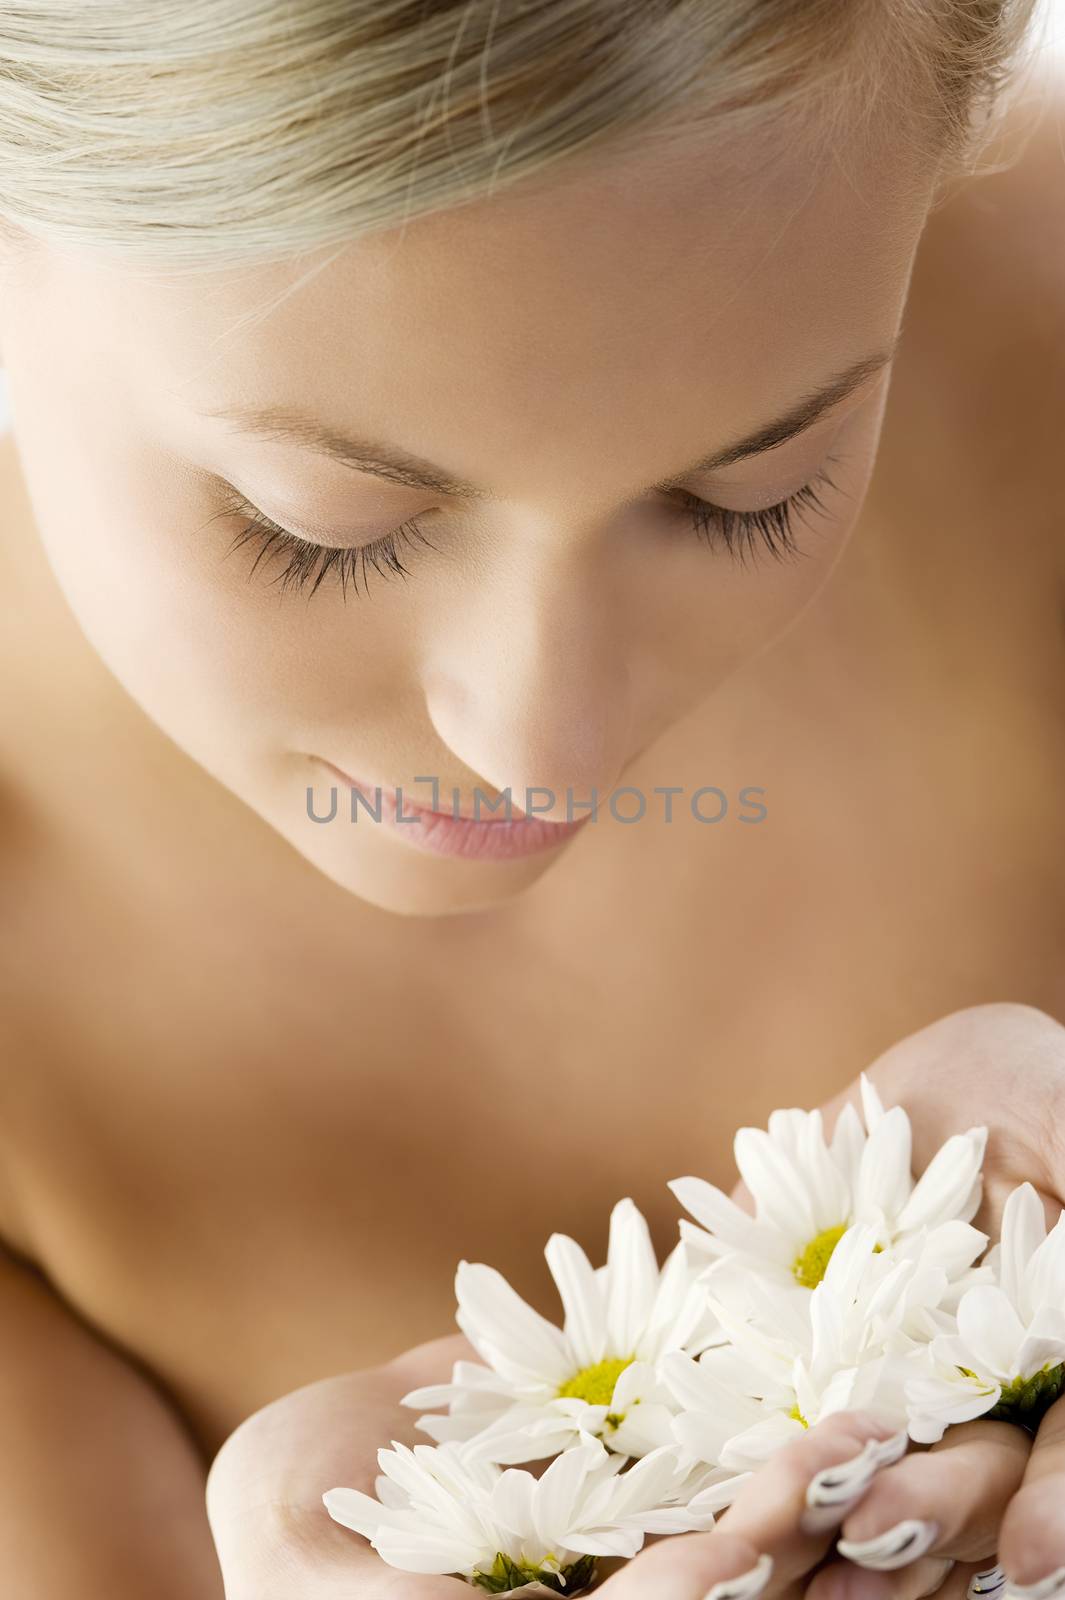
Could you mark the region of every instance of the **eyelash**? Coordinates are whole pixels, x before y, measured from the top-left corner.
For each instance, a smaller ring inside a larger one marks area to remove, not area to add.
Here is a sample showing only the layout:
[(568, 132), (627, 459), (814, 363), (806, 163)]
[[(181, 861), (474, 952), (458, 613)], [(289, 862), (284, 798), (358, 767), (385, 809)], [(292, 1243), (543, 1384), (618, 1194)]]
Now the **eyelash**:
[(250, 519), (232, 542), (227, 556), (251, 541), (259, 543), (259, 551), (248, 575), (250, 581), (263, 558), (270, 554), (289, 554), (288, 564), (273, 581), (279, 583), (282, 595), (289, 590), (302, 591), (314, 579), (308, 601), (329, 573), (336, 572), (345, 601), (349, 581), (358, 595), (357, 572), (361, 563), (364, 586), (369, 565), (384, 576), (410, 576), (409, 569), (403, 566), (398, 548), (401, 544), (422, 545), (435, 549), (414, 518), (387, 534), (360, 547), (334, 547), (315, 544), (290, 534), (275, 523), (242, 496), (237, 495), (216, 515), (233, 516), (250, 514)]
[[(817, 491), (823, 484), (839, 493), (838, 487), (823, 467), (807, 484), (782, 501), (753, 513), (719, 507), (682, 491), (677, 491), (678, 497), (693, 521), (697, 535), (714, 548), (720, 540), (733, 560), (744, 566), (749, 556), (754, 557), (760, 545), (777, 561), (803, 554), (796, 541), (792, 517), (809, 506), (825, 514), (826, 510)], [(827, 462), (835, 464), (843, 458), (831, 455)]]
[[(270, 554), (288, 554), (288, 563), (274, 580), (283, 594), (291, 589), (301, 593), (313, 580), (309, 600), (330, 572), (335, 572), (345, 601), (349, 582), (358, 596), (357, 572), (360, 566), (365, 587), (368, 566), (386, 578), (412, 575), (399, 556), (400, 545), (434, 548), (415, 518), (364, 546), (336, 548), (314, 544), (286, 532), (239, 494), (218, 515), (250, 515), (250, 519), (235, 538), (227, 555), (249, 543), (258, 542), (259, 550), (248, 577), (250, 581), (261, 561)], [(675, 491), (678, 505), (699, 538), (715, 549), (722, 543), (730, 556), (742, 566), (762, 547), (777, 561), (803, 554), (796, 543), (792, 517), (809, 506), (825, 512), (817, 491), (822, 485), (837, 488), (824, 468), (800, 490), (776, 504), (752, 513), (722, 508), (686, 492)]]

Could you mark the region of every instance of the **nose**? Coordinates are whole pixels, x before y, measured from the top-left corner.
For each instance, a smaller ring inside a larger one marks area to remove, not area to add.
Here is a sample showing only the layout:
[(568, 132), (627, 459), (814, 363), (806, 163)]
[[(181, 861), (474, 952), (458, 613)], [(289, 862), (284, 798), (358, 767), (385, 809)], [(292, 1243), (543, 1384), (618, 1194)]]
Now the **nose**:
[(631, 753), (633, 703), (625, 638), (591, 571), (568, 564), (565, 572), (524, 569), (483, 588), (452, 614), (445, 638), (437, 640), (423, 679), (428, 714), (441, 739), (480, 781), (509, 794), (515, 807), (525, 809), (531, 800), (537, 815), (560, 821), (587, 815), (591, 800), (603, 807)]

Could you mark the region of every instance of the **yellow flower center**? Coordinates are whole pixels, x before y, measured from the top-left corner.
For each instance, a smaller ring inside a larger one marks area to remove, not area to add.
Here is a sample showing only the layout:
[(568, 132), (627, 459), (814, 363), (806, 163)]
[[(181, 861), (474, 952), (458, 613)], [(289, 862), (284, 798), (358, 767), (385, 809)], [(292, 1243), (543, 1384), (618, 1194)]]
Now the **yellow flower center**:
[(796, 1257), (792, 1265), (793, 1274), (799, 1283), (811, 1289), (815, 1288), (823, 1279), (835, 1248), (847, 1230), (847, 1224), (840, 1225), (824, 1230), (811, 1240)]
[(809, 1423), (800, 1410), (798, 1403), (795, 1403), (787, 1414), (790, 1419), (797, 1421), (801, 1424), (804, 1429), (809, 1429)]
[(607, 1358), (583, 1369), (561, 1386), (558, 1391), (558, 1397), (578, 1398), (593, 1406), (610, 1404), (618, 1378), (622, 1372), (635, 1358), (631, 1356), (624, 1358)]

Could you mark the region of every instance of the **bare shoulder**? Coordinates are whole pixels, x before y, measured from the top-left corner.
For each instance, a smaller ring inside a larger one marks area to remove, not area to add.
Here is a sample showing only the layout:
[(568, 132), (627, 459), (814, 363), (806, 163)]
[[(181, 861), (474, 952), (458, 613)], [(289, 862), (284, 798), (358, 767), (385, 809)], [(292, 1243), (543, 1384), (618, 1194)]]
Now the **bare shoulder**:
[(5, 1225), (8, 1211), (3, 1126), (9, 1101), (8, 1089), (22, 1055), (16, 1032), (16, 1001), (11, 976), (11, 955), (17, 941), (17, 909), (22, 890), (26, 815), (15, 750), (21, 713), (18, 708), (22, 684), (22, 652), (18, 642), (21, 629), (22, 600), (13, 555), (19, 536), (19, 477), (15, 467), (13, 438), (10, 433), (0, 434), (0, 684), (4, 685), (0, 698), (0, 871), (5, 892), (0, 898), (0, 1240), (10, 1243)]
[[(39, 566), (43, 561), (12, 435), (0, 434), (0, 682), (5, 687), (0, 695), (0, 867), (5, 885), (4, 906), (10, 908), (12, 878), (18, 874), (29, 816), (27, 782), (34, 765), (34, 753), (41, 734), (40, 692), (47, 675), (44, 620), (36, 603), (41, 590)], [(6, 933), (0, 916), (0, 940)]]
[(1031, 574), (1065, 585), (1065, 531), (1060, 510), (1060, 452), (1065, 410), (1065, 73), (1034, 80), (1016, 100), (974, 174), (951, 182), (933, 209), (919, 247), (904, 320), (904, 340), (894, 371), (885, 446), (885, 473), (893, 506), (911, 517), (930, 505), (938, 523), (981, 523), (1001, 545), (1004, 522), (1024, 527)]
[(0, 434), (0, 679), (6, 691), (0, 695), (0, 852), (6, 853), (17, 813), (38, 810), (42, 781), (54, 766), (57, 744), (75, 738), (80, 704), (106, 675), (81, 633), (47, 560), (13, 434)]
[(12, 1005), (5, 984), (0, 986), (0, 1118), (4, 1119), (0, 1132), (0, 1259), (6, 1254), (29, 1266), (37, 1266), (31, 1226), (26, 1214), (16, 1155), (18, 1145), (17, 1130), (12, 1121), (12, 1109), (19, 1101), (14, 1082), (17, 1075), (26, 1069), (34, 1045), (22, 1026), (18, 1008)]
[[(49, 567), (39, 534), (13, 433), (0, 433), (0, 609), (3, 625), (0, 629), (0, 662), (6, 674), (21, 665), (34, 668), (40, 682), (47, 678), (49, 661), (61, 623), (66, 619), (67, 609)], [(32, 693), (32, 683), (20, 683), (22, 694), (5, 697), (4, 710), (13, 711)], [(3, 737), (3, 725), (0, 721), (0, 741)], [(49, 648), (42, 648), (47, 637)]]
[(980, 308), (989, 346), (1005, 335), (1035, 335), (1047, 359), (1065, 365), (1065, 73), (1039, 79), (1012, 107), (1000, 133), (984, 154), (977, 173), (949, 186), (933, 212), (921, 250), (922, 288), (935, 293), (946, 327), (960, 329), (972, 310)]
[(39, 914), (39, 885), (43, 830), (37, 795), (38, 749), (43, 739), (56, 737), (43, 726), (42, 708), (48, 675), (45, 646), (47, 607), (41, 608), (43, 554), (40, 548), (12, 435), (0, 434), (0, 684), (0, 879), (4, 887), (0, 899), (0, 1246), (24, 1262), (33, 1262), (32, 1231), (24, 1215), (20, 1160), (27, 1156), (20, 1129), (24, 1097), (20, 1089), (28, 1077), (39, 1080), (47, 1053), (41, 1038), (41, 1008), (26, 1001), (26, 967), (48, 972), (54, 945)]
[(8, 755), (12, 734), (21, 720), (20, 709), (33, 694), (33, 678), (26, 675), (33, 658), (31, 643), (35, 631), (33, 615), (29, 605), (39, 584), (40, 566), (44, 559), (38, 541), (14, 436), (8, 432), (0, 434), (0, 672), (11, 691), (0, 700), (0, 786), (7, 775)]

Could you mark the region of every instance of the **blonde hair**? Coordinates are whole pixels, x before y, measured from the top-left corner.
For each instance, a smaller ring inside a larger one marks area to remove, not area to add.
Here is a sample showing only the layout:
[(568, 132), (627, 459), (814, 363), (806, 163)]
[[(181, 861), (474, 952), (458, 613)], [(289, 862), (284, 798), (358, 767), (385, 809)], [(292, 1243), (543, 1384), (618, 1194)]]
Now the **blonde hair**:
[(0, 238), (16, 246), (34, 241), (173, 271), (271, 261), (335, 245), (429, 212), (493, 194), (518, 179), (547, 178), (559, 163), (624, 145), (642, 146), (697, 125), (731, 133), (762, 119), (796, 119), (825, 139), (841, 131), (846, 105), (867, 121), (880, 95), (906, 111), (907, 130), (954, 166), (967, 160), (1011, 70), (1039, 0), (296, 0), (7, 0), (0, 12)]

